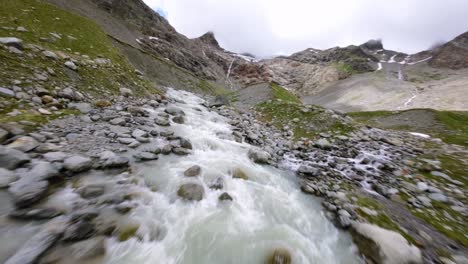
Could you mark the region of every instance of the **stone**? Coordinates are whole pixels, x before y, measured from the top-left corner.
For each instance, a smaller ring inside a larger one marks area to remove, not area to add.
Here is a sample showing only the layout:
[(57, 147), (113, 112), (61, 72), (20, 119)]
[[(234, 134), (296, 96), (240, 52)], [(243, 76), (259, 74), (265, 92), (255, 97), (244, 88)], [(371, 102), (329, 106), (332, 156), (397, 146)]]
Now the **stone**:
[(33, 138), (29, 136), (22, 136), (14, 141), (8, 145), (8, 147), (24, 152), (28, 152), (32, 150), (38, 146), (39, 144), (39, 142)]
[(88, 103), (69, 103), (67, 108), (79, 110), (81, 113), (86, 114), (92, 111), (93, 109), (93, 107)]
[(15, 149), (14, 149), (0, 145), (0, 168), (13, 169), (15, 169), (20, 166), (30, 161), (30, 159), (28, 155), (22, 152)]
[(184, 199), (194, 201), (198, 201), (202, 200), (204, 195), (204, 191), (203, 187), (199, 184), (195, 183), (187, 183), (180, 186), (178, 192), (177, 191), (178, 196)]
[(257, 148), (251, 148), (248, 153), (248, 157), (253, 161), (256, 163), (261, 164), (267, 164), (271, 158), (271, 156), (268, 152), (261, 150)]
[(179, 155), (189, 155), (191, 153), (190, 150), (183, 148), (175, 147), (177, 148), (173, 148), (172, 151), (174, 154)]
[(120, 88), (120, 94), (123, 96), (128, 97), (133, 95), (133, 94), (132, 90), (131, 90), (127, 88)]
[(429, 189), (429, 185), (428, 187), (427, 183), (423, 182), (418, 182), (417, 184), (417, 188), (422, 192), (424, 192), (428, 190)]
[(290, 252), (286, 249), (282, 248), (278, 248), (273, 251), (273, 252), (268, 258), (266, 263), (269, 264), (291, 264), (292, 262), (292, 258)]
[(2, 168), (0, 168), (0, 189), (7, 188), (8, 188), (10, 184), (17, 180), (18, 180), (19, 177), (12, 171)]
[(109, 123), (113, 125), (119, 125), (121, 126), (126, 124), (126, 122), (124, 118), (115, 118), (109, 121)]
[(41, 161), (42, 162), (35, 163), (31, 169), (27, 174), (28, 179), (29, 178), (33, 178), (38, 181), (47, 180), (53, 179), (59, 175), (59, 172), (57, 168), (50, 163), (49, 162)]
[(141, 137), (147, 137), (148, 135), (148, 133), (140, 129), (135, 129), (132, 133), (132, 137), (136, 138)]
[(74, 62), (70, 61), (66, 61), (64, 64), (66, 67), (74, 71), (76, 71), (78, 68)]
[(185, 120), (183, 116), (179, 115), (181, 116), (176, 116), (172, 118), (172, 121), (175, 123), (180, 124), (184, 124)]
[(35, 203), (39, 201), (46, 196), (49, 185), (47, 181), (43, 180), (38, 181), (34, 179), (29, 179), (26, 177), (24, 177), (19, 180), (11, 184), (8, 191), (12, 194), (15, 205), (20, 208), (28, 207)]
[(225, 192), (221, 194), (218, 199), (221, 201), (233, 201), (233, 198), (226, 192)]
[(20, 39), (13, 37), (0, 37), (0, 43), (10, 47), (14, 47), (21, 50), (23, 49), (23, 41)]
[(89, 184), (91, 185), (84, 186), (78, 189), (77, 191), (80, 195), (82, 197), (86, 199), (95, 198), (104, 194), (105, 190), (105, 186), (100, 184)]
[(48, 95), (43, 95), (41, 98), (41, 102), (44, 104), (48, 104), (53, 102), (54, 100), (54, 98), (52, 96)]
[(161, 149), (161, 153), (165, 155), (167, 155), (171, 153), (172, 151), (172, 147), (173, 149), (172, 145), (168, 144), (166, 145)]
[(320, 169), (318, 168), (306, 165), (302, 165), (298, 168), (297, 173), (300, 175), (308, 177), (315, 177), (320, 175)]
[(69, 155), (63, 152), (48, 152), (43, 155), (44, 159), (45, 159), (50, 162), (61, 162), (65, 160), (68, 156)]
[(200, 175), (201, 171), (201, 167), (197, 165), (195, 165), (187, 169), (184, 173), (185, 176), (190, 177), (194, 177)]
[(170, 124), (169, 120), (161, 117), (156, 117), (154, 120), (155, 124), (159, 125), (160, 126), (170, 126)]
[(133, 143), (136, 142), (135, 139), (131, 138), (118, 138), (117, 140), (119, 143), (128, 145)]
[(188, 149), (192, 149), (193, 147), (190, 141), (186, 139), (182, 138), (180, 140), (180, 146), (183, 148)]
[(94, 226), (90, 220), (86, 219), (80, 219), (73, 222), (66, 228), (62, 240), (67, 241), (79, 241), (87, 239), (91, 237), (92, 237), (95, 232), (95, 230)]
[(0, 87), (0, 96), (5, 97), (13, 98), (15, 97), (15, 93), (11, 90), (6, 88)]
[(64, 168), (69, 171), (75, 173), (86, 171), (92, 168), (92, 160), (89, 158), (77, 155), (68, 158), (64, 160)]
[(212, 182), (209, 186), (209, 188), (215, 190), (219, 190), (223, 189), (224, 185), (224, 181), (222, 177), (217, 177), (214, 182)]
[(43, 55), (48, 58), (52, 59), (57, 60), (59, 59), (58, 55), (51, 51), (46, 50), (42, 52)]
[(7, 139), (9, 134), (9, 132), (1, 128), (0, 129), (0, 143), (1, 143)]
[(249, 179), (247, 175), (243, 170), (239, 168), (235, 168), (233, 172), (233, 178), (241, 179), (246, 180), (248, 180)]
[(66, 226), (66, 221), (62, 218), (59, 217), (50, 221), (37, 233), (27, 240), (25, 244), (12, 256), (4, 264), (32, 264), (37, 263), (40, 258), (49, 248), (53, 246), (56, 241), (60, 238), (64, 231)]
[(158, 156), (155, 154), (148, 152), (140, 152), (133, 155), (134, 158), (140, 161), (145, 161), (154, 160), (158, 159)]
[(319, 139), (318, 141), (314, 142), (314, 145), (319, 148), (322, 149), (331, 149), (332, 145), (331, 144), (327, 139), (323, 138)]
[(184, 111), (181, 109), (173, 105), (169, 105), (165, 110), (166, 113), (172, 115), (176, 116), (185, 115)]
[(441, 193), (432, 193), (427, 196), (430, 198), (430, 199), (435, 201), (447, 203), (448, 201), (448, 197)]
[(16, 210), (10, 213), (9, 217), (16, 219), (25, 220), (42, 220), (51, 219), (58, 216), (62, 214), (63, 213), (53, 208), (39, 208), (37, 209), (24, 209)]
[(375, 263), (390, 264), (418, 264), (423, 263), (421, 251), (416, 246), (412, 245), (399, 233), (379, 227), (375, 225), (364, 223), (354, 222), (351, 226), (351, 231), (355, 242), (360, 250), (360, 252)]

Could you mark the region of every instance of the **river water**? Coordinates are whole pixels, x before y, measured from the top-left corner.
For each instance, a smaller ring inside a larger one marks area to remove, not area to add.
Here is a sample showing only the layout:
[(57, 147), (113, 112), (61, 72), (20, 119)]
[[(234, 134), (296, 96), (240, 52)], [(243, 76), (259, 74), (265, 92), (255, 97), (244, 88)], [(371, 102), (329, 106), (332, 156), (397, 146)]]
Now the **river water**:
[[(143, 194), (138, 202), (139, 206), (130, 213), (130, 218), (139, 223), (140, 239), (133, 238), (124, 242), (113, 240), (109, 241), (107, 263), (147, 263), (182, 264), (265, 263), (265, 259), (276, 248), (287, 248), (292, 256), (292, 263), (362, 263), (348, 234), (338, 230), (324, 216), (319, 199), (303, 194), (293, 173), (268, 166), (264, 166), (253, 163), (247, 156), (250, 145), (236, 142), (229, 138), (233, 130), (227, 119), (201, 106), (202, 99), (184, 91), (168, 90), (168, 96), (179, 101), (176, 105), (185, 112), (185, 124), (173, 124), (169, 129), (175, 131), (176, 135), (189, 139), (193, 146), (193, 154), (186, 156), (160, 156), (159, 160), (140, 164), (136, 169), (138, 176), (144, 179), (145, 184), (140, 187)], [(194, 182), (203, 185), (205, 193), (203, 200), (196, 202), (189, 202), (176, 197), (180, 184)], [(203, 168), (199, 177), (185, 177), (182, 172), (195, 164)], [(208, 187), (219, 177), (223, 179), (225, 187), (221, 190), (213, 190)], [(231, 176), (234, 169), (240, 169), (247, 174), (248, 180), (236, 179)], [(225, 201), (221, 202), (217, 199), (225, 191), (233, 197), (233, 202)]]

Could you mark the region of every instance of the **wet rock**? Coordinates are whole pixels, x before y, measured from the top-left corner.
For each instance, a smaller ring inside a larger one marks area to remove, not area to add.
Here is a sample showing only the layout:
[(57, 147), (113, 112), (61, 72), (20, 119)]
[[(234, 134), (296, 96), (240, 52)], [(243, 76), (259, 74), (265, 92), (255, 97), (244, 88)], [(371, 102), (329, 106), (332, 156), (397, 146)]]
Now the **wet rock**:
[(27, 152), (32, 150), (36, 148), (39, 144), (39, 142), (33, 138), (29, 136), (23, 136), (17, 139), (13, 142), (8, 145), (8, 147), (24, 152)]
[(86, 219), (80, 219), (80, 220), (70, 223), (67, 227), (64, 233), (62, 240), (67, 241), (78, 241), (87, 239), (91, 237), (92, 237), (95, 232), (95, 230), (94, 226), (91, 221), (90, 221)]
[(16, 219), (27, 220), (40, 220), (51, 219), (58, 216), (62, 214), (63, 213), (53, 208), (39, 208), (37, 209), (24, 209), (16, 210), (10, 213), (9, 217)]
[(0, 87), (0, 96), (4, 97), (8, 97), (13, 98), (15, 97), (15, 93), (11, 90), (6, 88)]
[(297, 173), (300, 175), (308, 177), (315, 177), (320, 175), (320, 169), (315, 167), (304, 165), (302, 165), (298, 168)]
[(86, 199), (95, 198), (104, 194), (105, 190), (105, 186), (101, 184), (89, 184), (91, 185), (84, 186), (78, 189), (77, 191), (80, 195), (82, 197)]
[(215, 190), (219, 190), (223, 189), (224, 185), (224, 181), (222, 177), (217, 177), (215, 181), (214, 182), (210, 184), (209, 188)]
[(179, 108), (173, 105), (169, 105), (165, 110), (166, 113), (172, 115), (176, 116), (185, 115), (185, 114), (182, 109)]
[(140, 152), (133, 155), (134, 158), (140, 161), (147, 161), (154, 160), (158, 159), (158, 156), (155, 154), (148, 152)]
[(253, 161), (256, 163), (261, 164), (267, 164), (271, 158), (271, 156), (268, 152), (261, 150), (257, 148), (251, 148), (248, 153), (248, 157)]
[(184, 124), (185, 120), (183, 116), (176, 116), (174, 117), (173, 117), (172, 121), (179, 124)]
[(364, 255), (375, 263), (392, 264), (418, 264), (423, 262), (420, 250), (415, 246), (408, 243), (408, 242), (401, 234), (366, 223), (356, 223), (358, 222), (352, 224), (352, 230), (353, 238), (360, 250)]
[(171, 153), (172, 151), (172, 147), (173, 149), (172, 145), (168, 144), (166, 145), (161, 149), (161, 153), (165, 155), (167, 155)]
[(0, 189), (4, 188), (8, 188), (10, 184), (17, 180), (18, 180), (19, 177), (12, 171), (2, 168), (0, 168)]
[(25, 177), (11, 184), (8, 191), (12, 194), (14, 203), (17, 207), (22, 208), (30, 206), (39, 201), (46, 196), (49, 184), (46, 180), (41, 180), (29, 179)]
[(221, 194), (218, 199), (221, 201), (231, 201), (234, 199), (226, 192), (225, 192)]
[(246, 180), (250, 179), (249, 178), (245, 172), (241, 169), (240, 168), (236, 168), (236, 170), (235, 168), (232, 175), (233, 177), (234, 178)]
[(190, 150), (184, 148), (176, 147), (177, 148), (173, 148), (172, 151), (174, 154), (179, 155), (188, 155), (190, 154)]
[(4, 264), (32, 264), (36, 263), (39, 259), (60, 237), (63, 233), (65, 229), (66, 225), (66, 221), (61, 218), (57, 218), (47, 223), (41, 231), (32, 237), (11, 257)]
[(100, 159), (102, 163), (102, 167), (105, 168), (119, 168), (128, 166), (128, 165), (130, 161), (127, 157), (119, 156), (113, 152), (111, 151), (105, 151), (100, 154)]
[(178, 196), (184, 199), (189, 200), (199, 201), (203, 199), (204, 193), (203, 185), (202, 187), (200, 184), (192, 183), (187, 183), (180, 186), (178, 192), (177, 191)]
[(192, 149), (193, 147), (190, 141), (186, 139), (182, 138), (180, 140), (180, 146), (183, 148), (188, 149)]
[(55, 247), (43, 257), (42, 256), (40, 264), (61, 263), (79, 264), (80, 263), (101, 263), (106, 253), (106, 238), (103, 236), (97, 236), (89, 239), (74, 243), (61, 244)]
[(127, 106), (127, 111), (134, 116), (141, 116), (146, 117), (150, 116), (150, 113), (145, 109), (141, 107), (139, 107), (129, 106), (128, 108)]
[(121, 241), (126, 241), (136, 235), (138, 230), (140, 227), (141, 226), (137, 223), (129, 222), (131, 223), (126, 223), (120, 226), (118, 230), (118, 240)]
[(64, 168), (69, 171), (75, 173), (86, 171), (92, 168), (92, 160), (89, 158), (81, 156), (76, 155), (65, 159), (64, 164)]
[(121, 95), (126, 97), (133, 96), (133, 94), (132, 90), (131, 90), (127, 88), (120, 88), (120, 93)]
[(154, 120), (155, 124), (159, 125), (160, 126), (170, 126), (170, 123), (168, 119), (161, 117), (156, 117)]
[(292, 258), (290, 252), (286, 249), (282, 248), (278, 248), (274, 250), (274, 251), (268, 258), (267, 263), (270, 264), (291, 264)]
[(187, 169), (184, 173), (185, 176), (189, 177), (193, 177), (198, 176), (201, 172), (201, 167), (197, 165), (195, 165)]

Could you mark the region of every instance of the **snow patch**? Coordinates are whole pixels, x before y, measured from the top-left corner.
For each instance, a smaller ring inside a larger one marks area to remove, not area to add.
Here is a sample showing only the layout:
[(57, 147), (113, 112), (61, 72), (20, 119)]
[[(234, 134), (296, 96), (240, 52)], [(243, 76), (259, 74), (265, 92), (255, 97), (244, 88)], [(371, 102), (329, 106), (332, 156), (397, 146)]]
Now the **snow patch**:
[(417, 95), (415, 94), (405, 102), (404, 105), (406, 107), (415, 99)]
[(430, 137), (429, 135), (417, 132), (409, 132), (409, 134), (420, 137), (425, 138), (430, 138)]
[(431, 56), (429, 57), (424, 59), (416, 62), (408, 63), (409, 65), (413, 65), (426, 61), (431, 59), (433, 57)]
[(159, 38), (151, 36), (149, 36), (149, 39), (152, 40), (159, 40)]
[(379, 71), (382, 70), (383, 66), (382, 68), (382, 64), (380, 61), (378, 64), (378, 69), (375, 71)]
[(389, 63), (395, 63), (395, 61), (396, 63), (395, 58), (397, 55), (393, 55), (388, 62)]

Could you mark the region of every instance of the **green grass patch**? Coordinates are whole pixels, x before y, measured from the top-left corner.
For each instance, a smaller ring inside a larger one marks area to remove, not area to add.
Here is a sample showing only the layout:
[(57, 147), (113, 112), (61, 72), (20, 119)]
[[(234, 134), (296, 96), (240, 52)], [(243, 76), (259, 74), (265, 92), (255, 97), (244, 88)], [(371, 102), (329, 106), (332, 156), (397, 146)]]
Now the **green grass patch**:
[(295, 139), (306, 138), (313, 139), (317, 137), (319, 133), (325, 132), (339, 134), (346, 134), (355, 129), (351, 125), (342, 123), (339, 119), (332, 117), (332, 114), (328, 112), (324, 109), (314, 105), (312, 108), (308, 108), (304, 105), (288, 101), (280, 100), (271, 100), (257, 105), (256, 110), (262, 114), (263, 121), (271, 122), (280, 129), (287, 125), (293, 130)]
[(292, 93), (290, 92), (286, 89), (275, 83), (271, 83), (270, 86), (272, 90), (273, 94), (273, 96), (277, 99), (279, 99), (286, 102), (289, 102), (301, 104), (302, 103), (299, 98)]
[[(451, 144), (455, 144), (464, 146), (468, 146), (468, 112), (464, 111), (439, 111), (431, 109), (409, 109), (411, 110), (397, 111), (382, 111), (360, 112), (353, 112), (348, 114), (357, 121), (365, 124), (388, 129), (418, 132), (427, 134), (441, 139), (445, 142)], [(414, 120), (414, 125), (410, 123), (400, 124), (395, 123), (391, 126), (387, 124), (387, 118), (391, 118), (408, 113), (414, 112), (417, 111), (424, 111), (426, 115), (432, 119), (432, 123), (422, 126), (416, 126), (419, 120)]]

